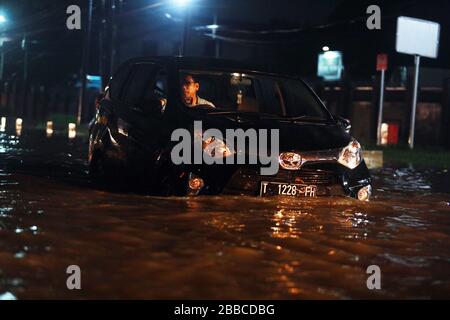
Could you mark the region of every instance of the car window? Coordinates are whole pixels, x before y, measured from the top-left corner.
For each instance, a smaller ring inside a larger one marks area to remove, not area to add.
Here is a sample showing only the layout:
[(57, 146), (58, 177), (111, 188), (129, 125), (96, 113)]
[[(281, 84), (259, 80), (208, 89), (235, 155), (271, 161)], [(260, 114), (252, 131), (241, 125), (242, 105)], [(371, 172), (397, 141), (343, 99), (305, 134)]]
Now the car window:
[(147, 100), (154, 98), (162, 98), (167, 99), (168, 95), (168, 74), (166, 69), (162, 68), (156, 68), (154, 73), (156, 74), (151, 80), (148, 84), (147, 88), (144, 91), (144, 99)]
[(279, 88), (276, 82), (269, 78), (257, 78), (258, 85), (258, 89), (260, 105), (260, 113), (266, 113), (271, 114), (279, 116), (284, 116), (283, 112), (284, 106), (282, 106), (282, 98), (280, 94)]
[(286, 79), (278, 81), (280, 89), (284, 98), (284, 102), (286, 106), (287, 116), (290, 117), (306, 116), (319, 117), (324, 117), (324, 113), (323, 106), (319, 103), (317, 99), (310, 90), (304, 83), (294, 80)]
[(191, 75), (198, 85), (197, 96), (214, 104), (215, 108), (220, 110), (227, 111), (248, 112), (266, 114), (284, 118), (297, 117), (310, 117), (324, 119), (330, 119), (330, 115), (321, 102), (303, 81), (297, 79), (258, 73), (244, 73), (224, 71), (188, 70), (180, 70), (180, 81), (185, 79), (186, 75)]
[(131, 69), (131, 65), (126, 65), (118, 70), (118, 71), (113, 77), (109, 86), (109, 93), (110, 97), (114, 100), (119, 99), (123, 86), (123, 85), (126, 81), (129, 75)]
[(141, 63), (133, 65), (131, 76), (126, 85), (122, 94), (122, 100), (128, 102), (141, 102), (144, 98), (147, 91), (151, 88), (151, 84), (154, 76), (155, 68), (155, 64), (151, 63)]

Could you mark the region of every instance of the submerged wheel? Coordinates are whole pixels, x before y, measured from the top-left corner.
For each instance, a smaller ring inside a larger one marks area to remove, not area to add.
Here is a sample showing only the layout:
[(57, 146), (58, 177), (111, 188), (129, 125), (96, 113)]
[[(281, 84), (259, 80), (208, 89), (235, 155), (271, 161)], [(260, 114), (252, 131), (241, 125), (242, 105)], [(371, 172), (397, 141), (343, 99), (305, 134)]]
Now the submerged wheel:
[(105, 182), (105, 181), (107, 177), (107, 171), (105, 165), (105, 160), (104, 156), (100, 151), (96, 151), (93, 155), (90, 163), (89, 164), (89, 174), (91, 178), (94, 182)]
[(178, 179), (176, 174), (169, 169), (166, 170), (164, 175), (161, 175), (158, 179), (158, 188), (157, 193), (158, 193), (164, 196), (186, 196), (186, 187), (185, 183), (182, 179)]

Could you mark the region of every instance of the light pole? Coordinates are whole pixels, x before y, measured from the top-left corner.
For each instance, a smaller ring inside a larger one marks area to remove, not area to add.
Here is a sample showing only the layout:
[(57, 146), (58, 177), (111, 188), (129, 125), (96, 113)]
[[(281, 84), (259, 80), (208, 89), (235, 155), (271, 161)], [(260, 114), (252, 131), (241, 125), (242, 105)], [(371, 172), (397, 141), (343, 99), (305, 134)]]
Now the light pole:
[(4, 14), (0, 14), (0, 28), (1, 32), (0, 39), (0, 81), (2, 81), (3, 80), (4, 70), (5, 55), (3, 47), (3, 42), (4, 44), (5, 40), (3, 37), (3, 28), (7, 21), (6, 17)]
[(191, 0), (171, 0), (173, 1), (175, 6), (179, 7), (180, 9), (184, 9), (184, 15), (183, 34), (182, 39), (181, 50), (180, 54), (184, 56), (187, 50), (187, 46), (189, 34), (190, 22), (191, 17), (190, 12), (190, 6)]
[(24, 33), (23, 38), (21, 43), (21, 47), (24, 53), (23, 73), (23, 79), (26, 83), (28, 76), (28, 59), (27, 44), (28, 46), (27, 40), (26, 33)]
[(85, 94), (87, 82), (86, 78), (87, 70), (89, 66), (90, 45), (91, 39), (92, 12), (93, 0), (88, 0), (88, 23), (86, 32), (85, 37), (85, 41), (83, 49), (82, 63), (80, 73), (81, 79), (81, 83), (78, 102), (77, 123), (80, 124), (82, 117), (82, 111), (84, 103), (85, 98)]

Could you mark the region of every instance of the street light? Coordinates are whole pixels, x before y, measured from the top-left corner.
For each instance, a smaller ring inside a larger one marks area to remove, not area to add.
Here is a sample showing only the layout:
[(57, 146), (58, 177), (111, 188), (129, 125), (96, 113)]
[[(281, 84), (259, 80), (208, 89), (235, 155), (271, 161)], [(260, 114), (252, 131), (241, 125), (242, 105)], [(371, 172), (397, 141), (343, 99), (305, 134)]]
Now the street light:
[(210, 24), (212, 25), (207, 25), (206, 28), (212, 30), (217, 30), (219, 27), (219, 25), (215, 24)]
[(192, 1), (190, 0), (172, 0), (176, 6), (181, 7), (185, 7)]
[(331, 49), (327, 46), (325, 46), (321, 49), (325, 52), (326, 52), (330, 50)]

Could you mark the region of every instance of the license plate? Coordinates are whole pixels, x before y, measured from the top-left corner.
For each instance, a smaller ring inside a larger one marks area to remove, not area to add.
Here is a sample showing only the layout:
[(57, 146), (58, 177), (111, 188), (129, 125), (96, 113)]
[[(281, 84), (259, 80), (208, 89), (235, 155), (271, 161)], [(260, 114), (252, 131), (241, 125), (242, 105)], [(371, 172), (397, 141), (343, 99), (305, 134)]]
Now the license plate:
[(313, 185), (297, 184), (292, 184), (272, 182), (261, 182), (260, 191), (260, 196), (264, 197), (265, 196), (271, 196), (278, 195), (282, 196), (299, 197), (316, 197), (317, 190), (317, 186)]

